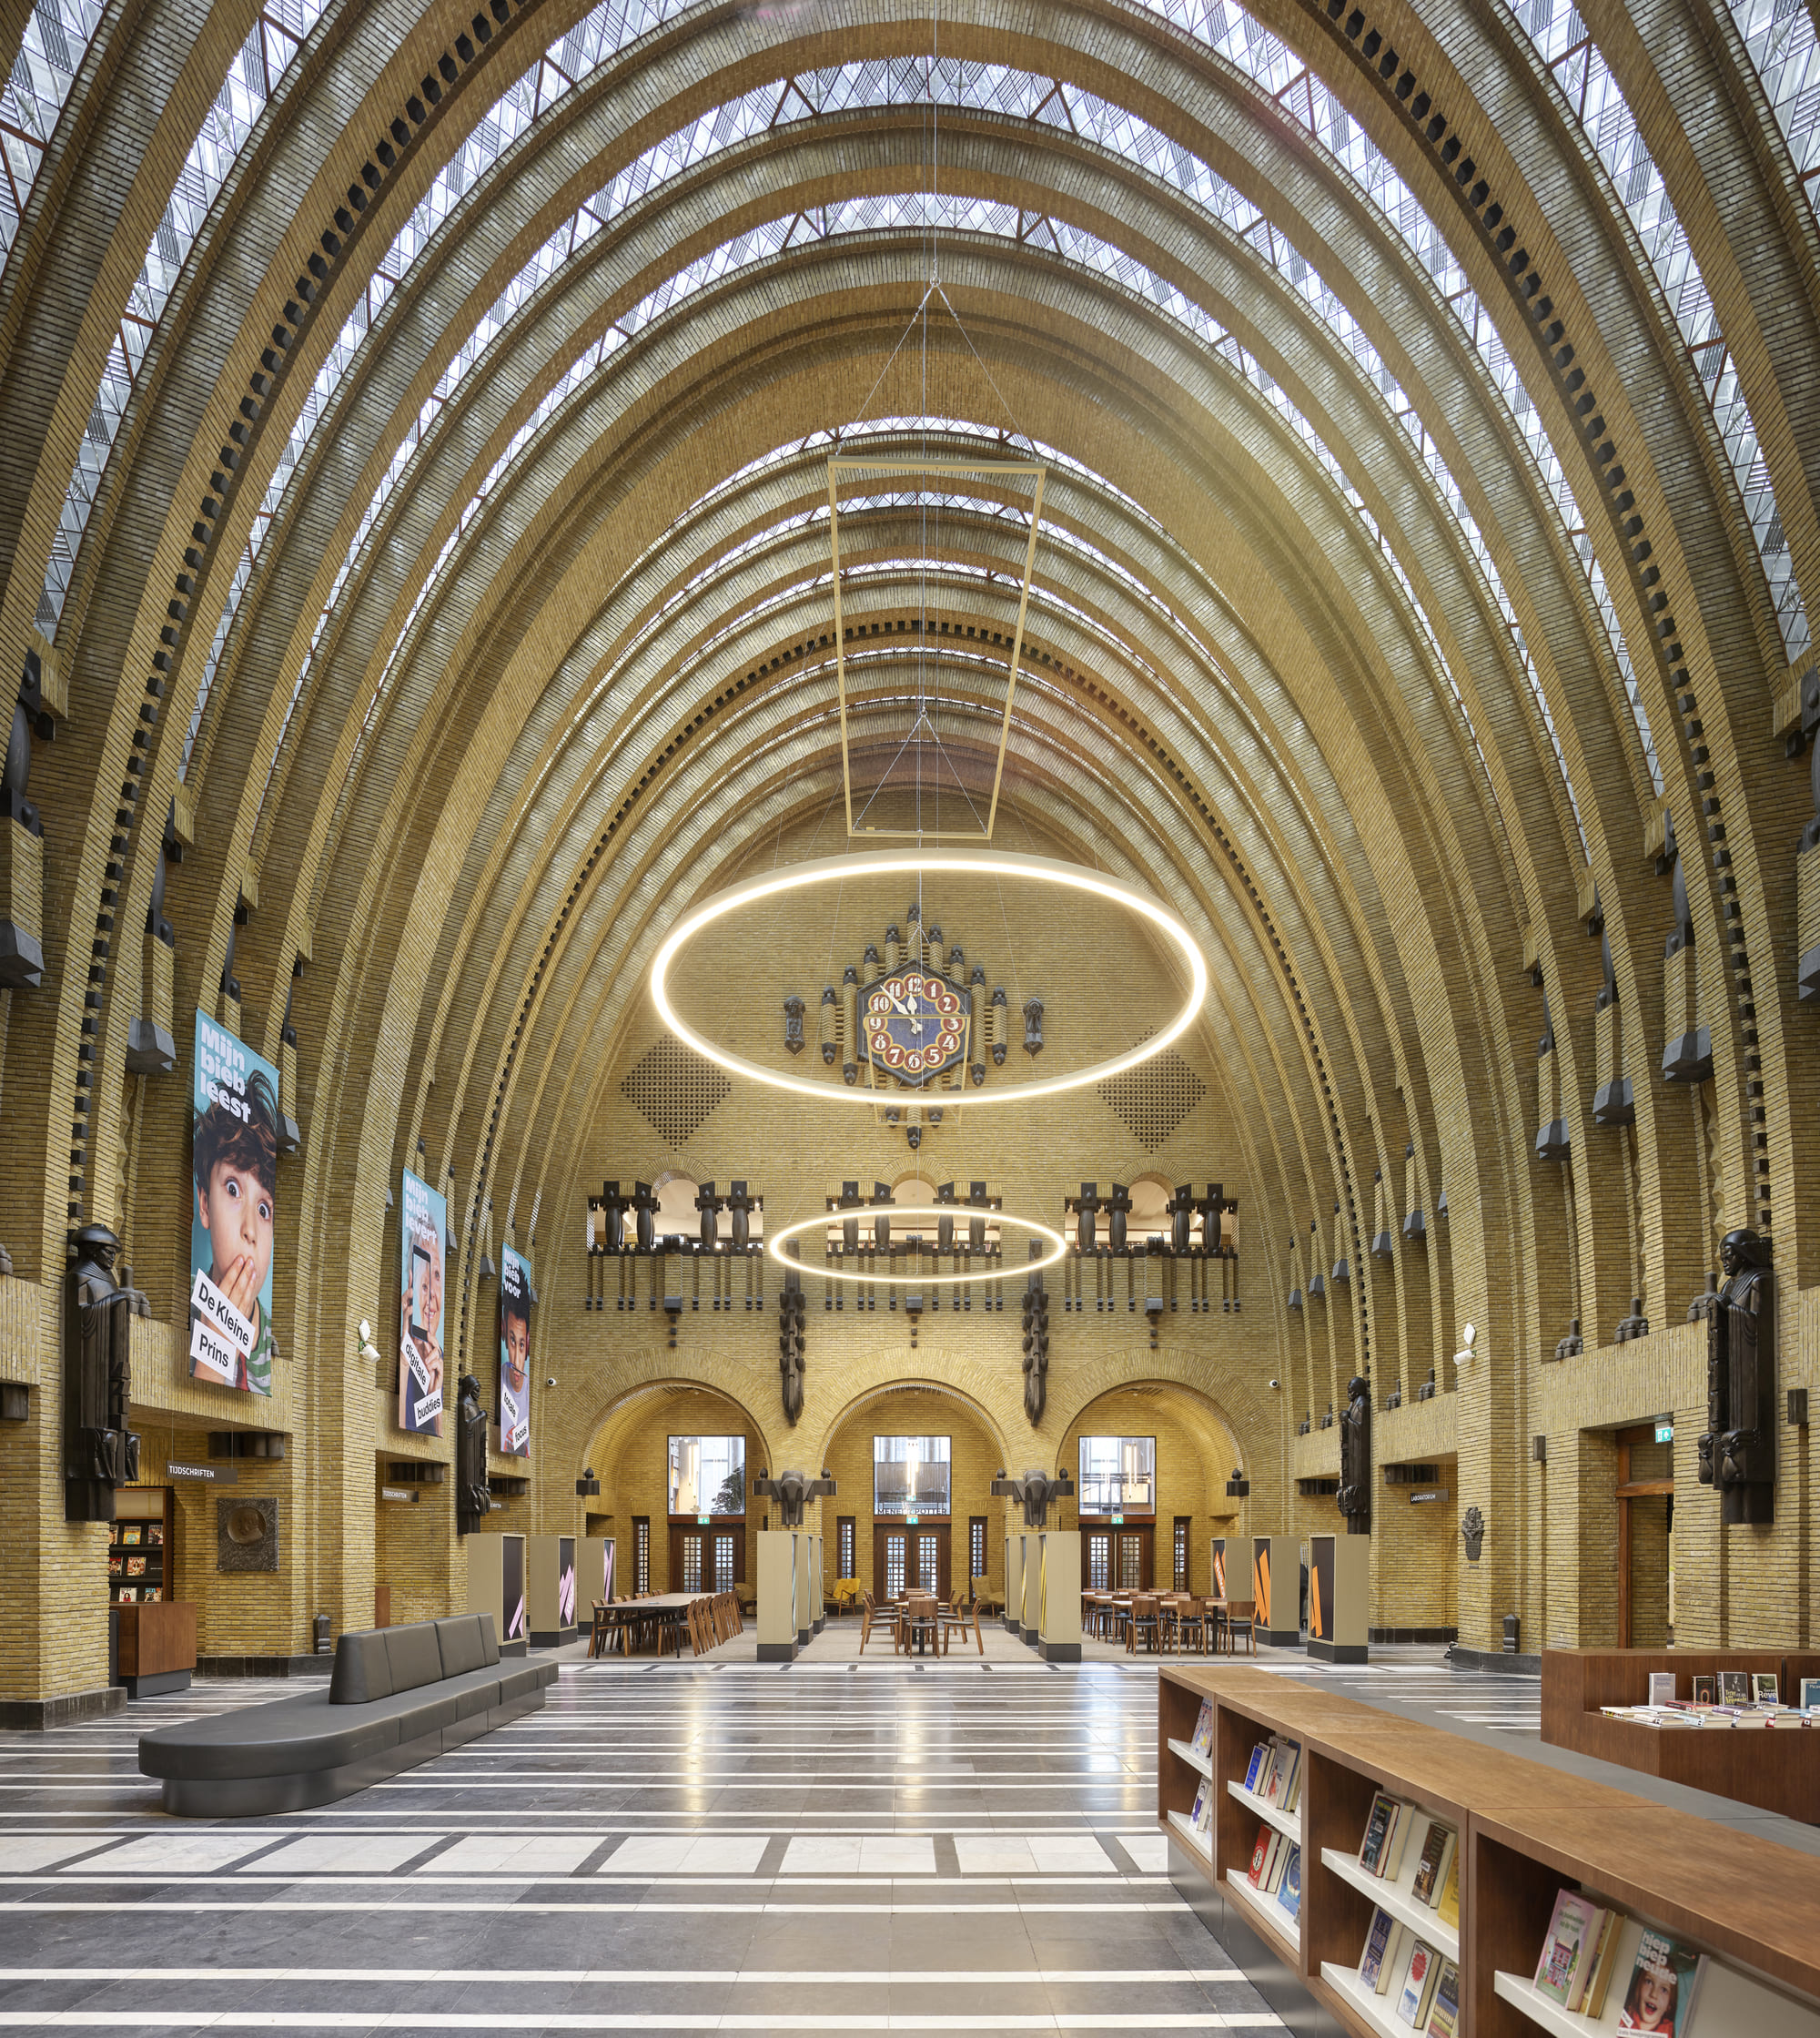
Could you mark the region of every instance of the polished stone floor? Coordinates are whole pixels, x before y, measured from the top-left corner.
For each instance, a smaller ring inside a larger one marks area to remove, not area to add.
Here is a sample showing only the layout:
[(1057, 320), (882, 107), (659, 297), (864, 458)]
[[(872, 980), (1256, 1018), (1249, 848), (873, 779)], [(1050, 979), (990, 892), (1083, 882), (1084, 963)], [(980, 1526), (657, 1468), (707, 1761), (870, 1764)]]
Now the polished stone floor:
[(1155, 1821), (1155, 1668), (1147, 1665), (1046, 1668), (1019, 1647), (918, 1668), (831, 1643), (785, 1670), (726, 1655), (678, 1664), (564, 1662), (547, 1710), (338, 1806), (289, 1817), (217, 1824), (167, 1819), (136, 1763), (136, 1735), (163, 1719), (275, 1697), (271, 1685), (209, 1683), (180, 1697), (136, 1703), (123, 1719), (0, 1739), (0, 2028), (326, 2032), (1277, 2031), (1279, 2022), (1173, 1891)]

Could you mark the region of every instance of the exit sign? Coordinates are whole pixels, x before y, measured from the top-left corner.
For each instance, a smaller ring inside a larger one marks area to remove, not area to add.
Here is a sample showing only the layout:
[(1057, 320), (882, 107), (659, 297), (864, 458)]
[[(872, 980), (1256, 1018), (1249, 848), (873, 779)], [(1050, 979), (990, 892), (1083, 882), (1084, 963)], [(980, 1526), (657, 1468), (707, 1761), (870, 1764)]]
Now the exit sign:
[(711, 1526), (712, 1518), (710, 1515), (703, 1514), (696, 1516), (698, 1526)]
[(1116, 1514), (1111, 1516), (1111, 1524), (1115, 1526), (1123, 1526), (1125, 1518), (1122, 1514)]
[(1673, 1437), (1673, 1426), (1672, 1421), (1657, 1423), (1654, 1429), (1654, 1439), (1659, 1444), (1672, 1442)]

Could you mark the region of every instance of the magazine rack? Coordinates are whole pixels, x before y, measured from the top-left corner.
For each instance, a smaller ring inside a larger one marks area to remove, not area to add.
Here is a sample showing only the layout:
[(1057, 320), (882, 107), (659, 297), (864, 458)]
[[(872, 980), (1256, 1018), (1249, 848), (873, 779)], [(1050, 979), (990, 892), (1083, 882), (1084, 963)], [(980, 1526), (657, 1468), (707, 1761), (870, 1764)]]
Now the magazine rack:
[[(1352, 2038), (1408, 2038), (1390, 1996), (1369, 1994), (1355, 1976), (1374, 1908), (1384, 1908), (1461, 1966), (1461, 2033), (1471, 2038), (1533, 2038), (1539, 2029), (1581, 2038), (1614, 2026), (1623, 1992), (1616, 1977), (1602, 2021), (1556, 2013), (1530, 1986), (1559, 1889), (1574, 1885), (1633, 1921), (1618, 1971), (1627, 1976), (1640, 1920), (1653, 1922), (1713, 1957), (1689, 2038), (1820, 2038), (1820, 1859), (1263, 1671), (1167, 1665), (1159, 1668), (1158, 1824), (1169, 1837), (1171, 1879), (1267, 1999), (1299, 2033), (1337, 2032)], [(1303, 1742), (1303, 1782), (1294, 1822), (1302, 1849), (1299, 1921), (1249, 1889), (1246, 1874), (1265, 1808), (1242, 1790), (1253, 1746), (1274, 1734)], [(1460, 1924), (1454, 1934), (1409, 1891), (1421, 1834), (1412, 1828), (1395, 1876), (1380, 1882), (1357, 1866), (1370, 1800), (1380, 1789), (1456, 1828), (1460, 1850)], [(1201, 1776), (1190, 1747), (1203, 1697), (1214, 1702), (1214, 1737), (1205, 1769), (1218, 1793), (1208, 1850), (1184, 1830)]]

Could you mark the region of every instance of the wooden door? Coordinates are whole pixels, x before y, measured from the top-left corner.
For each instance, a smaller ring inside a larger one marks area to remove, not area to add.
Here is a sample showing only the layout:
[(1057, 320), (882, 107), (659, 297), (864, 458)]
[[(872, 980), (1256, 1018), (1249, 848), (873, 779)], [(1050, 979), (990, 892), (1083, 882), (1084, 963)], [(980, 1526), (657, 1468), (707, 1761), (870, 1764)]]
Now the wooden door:
[(909, 1530), (906, 1556), (908, 1576), (919, 1588), (932, 1592), (945, 1601), (950, 1597), (950, 1528), (945, 1525)]
[(1115, 1591), (1150, 1591), (1154, 1579), (1154, 1525), (1117, 1527), (1109, 1532)]
[(1671, 1545), (1674, 1489), (1672, 1440), (1657, 1444), (1653, 1425), (1642, 1425), (1617, 1433), (1618, 1562), (1618, 1647), (1623, 1648), (1660, 1648), (1673, 1645), (1673, 1626)]
[(1084, 1536), (1084, 1584), (1087, 1589), (1101, 1591), (1111, 1589), (1112, 1568), (1111, 1562), (1111, 1534), (1106, 1530), (1088, 1530)]
[(880, 1601), (902, 1598), (907, 1577), (907, 1532), (901, 1527), (875, 1525), (874, 1536), (875, 1566), (874, 1597)]

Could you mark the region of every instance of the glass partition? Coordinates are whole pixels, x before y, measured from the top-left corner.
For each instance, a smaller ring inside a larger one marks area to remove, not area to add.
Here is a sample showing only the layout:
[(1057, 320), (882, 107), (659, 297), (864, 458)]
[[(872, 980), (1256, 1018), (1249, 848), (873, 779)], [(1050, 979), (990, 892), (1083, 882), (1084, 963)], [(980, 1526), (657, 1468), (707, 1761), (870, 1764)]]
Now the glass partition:
[(918, 1514), (946, 1516), (950, 1510), (950, 1438), (946, 1436), (874, 1436), (875, 1513), (879, 1516)]
[(673, 1516), (742, 1515), (745, 1512), (745, 1440), (743, 1435), (673, 1436), (669, 1437), (669, 1513)]
[(1156, 1445), (1154, 1436), (1083, 1436), (1079, 1439), (1078, 1513), (1082, 1516), (1121, 1513), (1150, 1514), (1155, 1512), (1155, 1474)]

